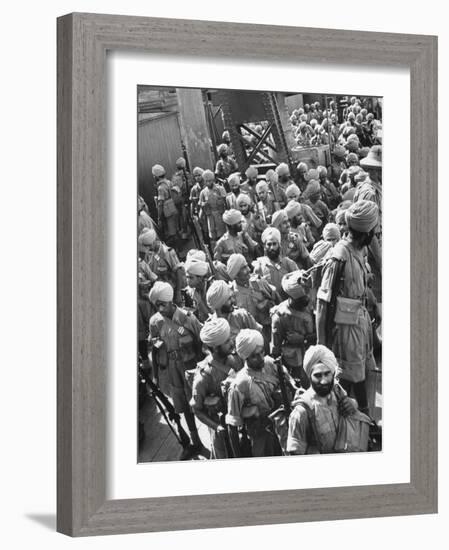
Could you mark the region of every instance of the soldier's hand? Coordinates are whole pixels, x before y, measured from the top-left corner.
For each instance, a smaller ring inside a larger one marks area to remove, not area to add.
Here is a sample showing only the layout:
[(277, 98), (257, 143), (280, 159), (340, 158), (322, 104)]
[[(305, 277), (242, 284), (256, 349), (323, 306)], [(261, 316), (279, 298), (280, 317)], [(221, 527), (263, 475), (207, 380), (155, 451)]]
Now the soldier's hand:
[(226, 430), (227, 429), (220, 424), (219, 424), (215, 430), (217, 435), (221, 435), (225, 434)]
[(347, 396), (344, 396), (339, 402), (339, 411), (341, 415), (345, 417), (350, 416), (356, 412), (357, 408), (355, 403), (353, 399), (352, 399)]

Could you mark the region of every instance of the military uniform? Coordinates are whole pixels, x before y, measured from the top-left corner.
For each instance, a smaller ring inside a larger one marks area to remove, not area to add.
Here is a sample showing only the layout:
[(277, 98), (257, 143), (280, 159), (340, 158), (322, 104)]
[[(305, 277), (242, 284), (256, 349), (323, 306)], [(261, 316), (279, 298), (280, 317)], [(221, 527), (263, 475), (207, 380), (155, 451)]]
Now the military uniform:
[[(268, 415), (280, 405), (279, 386), (279, 380), (276, 367), (271, 357), (265, 357), (264, 367), (260, 371), (252, 369), (245, 365), (237, 374), (231, 383), (228, 392), (228, 412), (226, 416), (227, 424), (239, 428), (245, 426), (248, 435), (251, 442), (252, 456), (272, 456), (281, 454), (279, 444), (274, 433), (268, 429), (272, 425)], [(246, 411), (255, 411), (251, 416), (247, 416)]]
[(243, 215), (242, 226), (243, 230), (247, 232), (251, 239), (255, 240), (255, 247), (261, 240), (261, 236), (262, 232), (266, 229), (267, 225), (263, 218), (258, 215), (253, 214), (253, 213), (249, 211), (247, 215)]
[(179, 229), (183, 238), (186, 238), (190, 232), (186, 207), (187, 202), (190, 196), (191, 182), (191, 176), (187, 171), (180, 169), (175, 172), (172, 178), (172, 185), (179, 188), (180, 192), (178, 198), (177, 196), (176, 204), (178, 211)]
[[(165, 178), (158, 181), (157, 193), (158, 211), (161, 213), (162, 217), (159, 221), (163, 229), (165, 240), (176, 237), (178, 230), (178, 212), (174, 203), (171, 190), (172, 186), (171, 182)], [(173, 205), (175, 207), (171, 213), (166, 208), (170, 201), (173, 201)]]
[(227, 263), (228, 258), (235, 253), (241, 253), (249, 263), (251, 261), (250, 244), (252, 249), (258, 245), (250, 237), (246, 244), (241, 234), (237, 234), (236, 236), (232, 235), (227, 231), (217, 242), (214, 251), (214, 260), (221, 261), (219, 262)]
[(225, 210), (225, 203), (226, 193), (225, 189), (221, 186), (215, 184), (211, 189), (207, 187), (201, 190), (199, 198), (199, 204), (206, 216), (210, 240), (216, 241), (225, 233), (226, 229), (222, 216)]
[(158, 251), (154, 252), (147, 252), (146, 262), (149, 268), (157, 277), (161, 281), (170, 283), (176, 291), (177, 283), (177, 270), (182, 268), (176, 253), (174, 250), (161, 242)]
[(189, 402), (191, 398), (191, 390), (185, 378), (185, 371), (194, 368), (201, 355), (201, 342), (199, 336), (201, 324), (194, 315), (177, 307), (171, 320), (158, 312), (153, 315), (150, 320), (150, 343), (156, 350), (159, 368), (167, 368), (170, 392), (176, 412), (181, 413), (190, 412)]
[(189, 301), (189, 305), (186, 304), (186, 307), (191, 308), (193, 313), (198, 319), (202, 323), (204, 323), (212, 312), (207, 305), (206, 298), (206, 288), (202, 291), (198, 290), (198, 289), (187, 286), (184, 290)]
[(278, 300), (277, 294), (274, 288), (265, 280), (257, 276), (252, 276), (247, 287), (239, 285), (235, 282), (235, 297), (237, 307), (242, 308), (250, 313), (258, 323), (262, 325), (264, 340), (267, 344), (270, 340), (271, 330), (271, 324), (270, 309), (275, 305)]
[(335, 290), (339, 261), (344, 262), (343, 269), (343, 282), (338, 295), (343, 297), (350, 298), (359, 302), (356, 312), (355, 324), (342, 324), (336, 323), (332, 335), (332, 349), (342, 371), (339, 379), (354, 383), (359, 383), (365, 380), (366, 369), (375, 365), (372, 349), (372, 329), (369, 314), (366, 307), (368, 274), (362, 252), (357, 250), (346, 240), (340, 240), (334, 247), (331, 257), (323, 270), (321, 284), (317, 294), (317, 298), (329, 303)]
[(275, 288), (281, 297), (286, 297), (281, 284), (282, 279), (285, 274), (298, 270), (298, 268), (295, 262), (289, 258), (280, 256), (278, 261), (274, 261), (266, 256), (262, 256), (255, 261), (254, 270), (254, 274), (259, 276), (264, 279)]
[[(192, 397), (190, 403), (193, 411), (202, 411), (215, 422), (219, 424), (219, 414), (226, 414), (226, 401), (223, 393), (222, 384), (230, 377), (236, 376), (234, 370), (227, 364), (220, 363), (209, 354), (205, 359), (198, 364), (193, 381), (192, 392)], [(229, 458), (226, 446), (225, 434), (218, 434), (215, 429), (209, 428), (211, 447), (211, 458), (216, 459)], [(208, 401), (216, 401), (212, 404), (208, 404)], [(213, 400), (209, 398), (217, 398)]]
[[(242, 308), (234, 308), (232, 312), (223, 316), (228, 321), (230, 328), (230, 333), (231, 339), (235, 341), (238, 333), (243, 329), (252, 329), (261, 332), (262, 330), (262, 325), (258, 323), (250, 312)], [(236, 355), (233, 356), (234, 365), (233, 367), (236, 372), (243, 367), (243, 361)], [(217, 314), (215, 313), (211, 315), (210, 319), (216, 318)]]
[(273, 357), (277, 357), (281, 356), (284, 364), (294, 377), (300, 377), (302, 387), (308, 387), (309, 383), (302, 367), (305, 348), (305, 340), (307, 336), (311, 338), (314, 333), (314, 320), (309, 310), (299, 311), (290, 307), (289, 300), (286, 300), (271, 310), (272, 316), (272, 353)]
[(225, 159), (221, 158), (217, 161), (215, 171), (216, 175), (219, 179), (226, 180), (232, 174), (238, 171), (238, 166), (234, 158), (227, 156)]

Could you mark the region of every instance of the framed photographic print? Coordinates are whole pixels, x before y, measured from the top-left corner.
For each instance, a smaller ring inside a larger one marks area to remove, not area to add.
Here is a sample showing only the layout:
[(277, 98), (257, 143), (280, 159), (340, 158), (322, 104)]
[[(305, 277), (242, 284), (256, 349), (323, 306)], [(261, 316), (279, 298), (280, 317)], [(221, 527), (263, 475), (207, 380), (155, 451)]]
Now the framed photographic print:
[(437, 62), (436, 37), (71, 13), (58, 19), (58, 531), (74, 536), (267, 524), (437, 512), (436, 210), (437, 202)]

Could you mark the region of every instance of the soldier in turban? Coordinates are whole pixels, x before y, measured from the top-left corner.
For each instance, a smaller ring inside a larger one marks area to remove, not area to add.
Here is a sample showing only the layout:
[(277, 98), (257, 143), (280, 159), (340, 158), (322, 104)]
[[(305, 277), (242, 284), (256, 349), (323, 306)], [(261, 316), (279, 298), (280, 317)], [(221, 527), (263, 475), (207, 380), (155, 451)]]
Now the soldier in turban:
[(259, 257), (254, 263), (254, 273), (265, 280), (274, 287), (282, 298), (284, 295), (281, 283), (282, 278), (285, 274), (296, 270), (297, 266), (295, 262), (289, 258), (281, 256), (281, 234), (279, 230), (274, 227), (268, 227), (262, 234), (262, 242), (264, 246), (264, 256)]
[(235, 296), (235, 300), (237, 307), (242, 308), (249, 312), (262, 327), (264, 339), (266, 346), (266, 351), (268, 351), (271, 334), (271, 323), (270, 310), (278, 301), (278, 297), (274, 288), (265, 280), (255, 275), (251, 275), (250, 267), (242, 254), (232, 254), (228, 260), (227, 269), (229, 274), (229, 278), (234, 282)]
[(199, 202), (201, 192), (205, 185), (203, 178), (204, 170), (199, 167), (195, 167), (192, 172), (193, 181), (193, 185), (190, 192), (190, 214), (192, 218), (198, 218), (204, 241), (207, 243), (209, 242), (209, 235), (207, 225), (207, 218), (204, 212), (200, 207)]
[[(231, 383), (228, 394), (228, 412), (226, 416), (232, 446), (235, 456), (241, 456), (238, 431), (244, 427), (250, 439), (252, 456), (275, 456), (282, 453), (277, 437), (270, 429), (271, 423), (269, 416), (280, 404), (275, 397), (279, 389), (279, 379), (276, 367), (272, 358), (264, 354), (264, 341), (261, 333), (255, 330), (241, 330), (236, 339), (236, 352), (245, 364)], [(294, 386), (293, 382), (284, 368), (284, 376), (289, 385)]]
[(346, 222), (348, 226), (348, 236), (337, 243), (332, 251), (332, 255), (323, 270), (322, 280), (317, 295), (317, 325), (318, 343), (325, 345), (334, 351), (342, 372), (340, 379), (342, 385), (348, 393), (353, 390), (360, 409), (366, 413), (368, 406), (365, 379), (367, 369), (375, 367), (373, 352), (371, 320), (366, 305), (368, 290), (368, 270), (365, 262), (364, 247), (369, 245), (373, 237), (378, 221), (378, 207), (374, 202), (362, 200), (351, 205), (346, 211)]
[(322, 196), (322, 200), (326, 203), (327, 207), (331, 210), (335, 209), (341, 201), (341, 197), (335, 186), (328, 178), (328, 170), (323, 166), (318, 166), (317, 170), (318, 174), (319, 182), (321, 186)]
[(157, 200), (158, 222), (162, 236), (170, 247), (176, 245), (176, 237), (178, 230), (179, 219), (178, 210), (175, 202), (175, 198), (178, 194), (179, 189), (174, 186), (170, 180), (166, 179), (166, 172), (164, 167), (160, 165), (154, 165), (152, 168), (152, 173), (156, 183), (157, 189)]
[(201, 340), (209, 352), (205, 359), (198, 364), (193, 381), (192, 394), (190, 404), (195, 415), (209, 429), (211, 445), (211, 459), (231, 458), (227, 442), (227, 429), (220, 420), (226, 413), (226, 401), (223, 394), (223, 386), (229, 378), (235, 376), (230, 357), (234, 347), (228, 322), (222, 318), (215, 318), (205, 323), (200, 333)]
[(270, 224), (273, 214), (279, 209), (279, 205), (276, 202), (273, 194), (269, 187), (268, 183), (263, 180), (257, 183), (256, 188), (256, 192), (258, 200), (256, 206), (256, 212), (263, 220), (266, 224)]
[(218, 239), (223, 235), (226, 229), (222, 217), (225, 210), (226, 202), (226, 190), (215, 182), (215, 176), (211, 170), (205, 170), (202, 175), (205, 185), (200, 193), (199, 200), (199, 206), (206, 217), (211, 248), (214, 248)]
[(184, 281), (184, 275), (182, 266), (175, 251), (160, 240), (154, 230), (145, 230), (138, 236), (139, 254), (142, 257), (150, 271), (154, 274), (158, 280), (170, 283), (174, 290), (174, 302), (181, 305), (181, 291)]
[(237, 171), (236, 173), (230, 175), (227, 180), (229, 185), (230, 191), (226, 196), (226, 205), (227, 209), (237, 209), (237, 199), (241, 193), (241, 186), (240, 175)]
[(186, 459), (200, 452), (203, 447), (196, 426), (194, 416), (190, 408), (191, 390), (186, 379), (186, 371), (195, 367), (202, 354), (200, 336), (201, 324), (194, 315), (179, 308), (173, 302), (174, 295), (172, 286), (166, 282), (158, 281), (153, 286), (149, 294), (150, 301), (156, 310), (149, 323), (150, 333), (149, 345), (151, 350), (153, 374), (155, 379), (159, 380), (159, 369), (165, 369), (167, 374), (171, 398), (176, 412), (184, 415), (190, 433), (192, 445), (183, 451), (180, 459)]
[(190, 309), (201, 322), (205, 322), (211, 312), (207, 305), (206, 301), (207, 279), (209, 275), (209, 266), (207, 262), (200, 259), (188, 258), (183, 266), (186, 274), (187, 286), (184, 290), (184, 303), (185, 307)]
[(224, 211), (223, 220), (226, 226), (226, 232), (218, 241), (214, 250), (214, 259), (221, 262), (226, 263), (230, 255), (234, 253), (241, 253), (250, 261), (252, 257), (252, 253), (256, 248), (258, 243), (250, 237), (246, 230), (243, 230), (243, 217), (240, 210), (233, 209)]
[(228, 147), (224, 142), (218, 146), (217, 151), (220, 158), (219, 159), (216, 164), (215, 172), (217, 177), (224, 182), (232, 173), (238, 172), (238, 166), (234, 158), (229, 155), (229, 151)]
[(338, 370), (338, 365), (335, 355), (326, 347), (322, 345), (316, 345), (309, 348), (304, 357), (304, 370), (310, 382), (310, 388), (293, 403), (295, 405), (289, 419), (289, 426), (287, 442), (287, 453), (297, 455), (336, 452), (338, 443), (338, 429), (341, 417), (351, 417), (368, 421), (368, 418), (357, 411), (357, 405), (335, 381)]
[[(231, 336), (234, 340), (241, 329), (245, 328), (249, 328), (261, 331), (262, 327), (247, 310), (235, 306), (236, 302), (234, 290), (230, 285), (224, 281), (220, 280), (212, 283), (207, 292), (206, 297), (207, 303), (209, 307), (213, 312), (212, 318), (223, 318), (227, 320), (229, 324), (231, 332)], [(239, 370), (243, 363), (236, 358), (235, 370)]]
[(242, 185), (242, 191), (249, 195), (253, 203), (257, 202), (256, 187), (258, 180), (258, 171), (256, 167), (251, 165), (245, 170), (246, 181)]
[(282, 357), (283, 363), (287, 368), (294, 378), (300, 378), (302, 388), (308, 388), (309, 382), (302, 367), (304, 352), (308, 345), (315, 342), (314, 320), (309, 307), (309, 299), (307, 287), (302, 280), (302, 271), (298, 270), (285, 275), (282, 280), (282, 287), (288, 298), (272, 309), (272, 330), (271, 353), (274, 358)]
[(180, 235), (181, 239), (187, 239), (190, 233), (187, 210), (188, 203), (192, 186), (192, 176), (187, 169), (185, 157), (181, 157), (176, 160), (176, 170), (172, 177), (172, 185), (180, 190), (180, 192), (177, 197), (176, 205), (178, 209), (178, 215)]

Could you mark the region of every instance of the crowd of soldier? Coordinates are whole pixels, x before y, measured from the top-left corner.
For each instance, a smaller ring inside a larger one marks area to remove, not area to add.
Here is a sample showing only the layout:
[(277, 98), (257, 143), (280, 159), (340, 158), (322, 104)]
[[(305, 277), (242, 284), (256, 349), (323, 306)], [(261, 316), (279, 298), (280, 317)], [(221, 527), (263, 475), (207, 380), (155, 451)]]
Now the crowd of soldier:
[[(317, 120), (320, 139), (328, 139), (331, 130), (332, 162), (328, 167), (299, 163), (293, 175), (285, 162), (260, 176), (255, 166), (248, 166), (242, 179), (226, 134), (218, 149), (219, 160), (214, 170), (195, 167), (190, 175), (183, 157), (177, 161), (175, 174), (169, 180), (162, 165), (152, 167), (157, 186), (157, 225), (152, 220), (143, 200), (139, 199), (138, 227), (139, 265), (139, 352), (144, 365), (156, 382), (163, 370), (168, 376), (169, 390), (176, 412), (183, 414), (191, 436), (191, 448), (184, 452), (184, 458), (200, 453), (204, 443), (199, 438), (195, 417), (209, 427), (212, 458), (338, 451), (340, 418), (349, 416), (364, 422), (374, 406), (367, 399), (366, 380), (368, 369), (376, 369), (374, 353), (381, 313), (381, 150), (380, 123), (369, 126), (374, 117), (353, 97), (340, 125), (332, 103), (325, 119), (319, 105), (292, 112), (292, 127), (313, 126)], [(202, 246), (184, 251), (196, 226)], [(363, 139), (356, 125), (363, 125)], [(287, 393), (289, 405), (282, 401)]]

